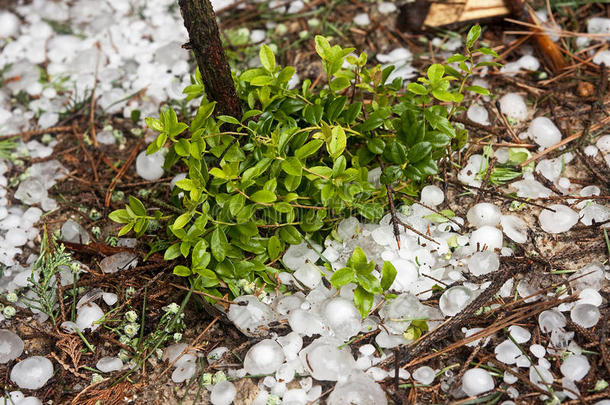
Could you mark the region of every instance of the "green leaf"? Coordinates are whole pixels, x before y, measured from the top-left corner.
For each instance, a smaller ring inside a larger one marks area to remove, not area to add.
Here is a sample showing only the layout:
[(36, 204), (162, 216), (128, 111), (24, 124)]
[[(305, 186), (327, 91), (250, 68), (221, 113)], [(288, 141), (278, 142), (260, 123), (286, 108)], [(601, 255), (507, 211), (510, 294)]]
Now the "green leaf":
[(335, 159), (342, 154), (345, 149), (347, 142), (346, 135), (344, 129), (340, 126), (336, 126), (332, 128), (332, 133), (330, 141), (327, 145), (327, 149), (332, 158)]
[(272, 77), (268, 75), (261, 75), (254, 78), (250, 81), (251, 85), (256, 86), (265, 86), (269, 84), (273, 81)]
[(295, 152), (295, 156), (299, 159), (304, 159), (312, 155), (317, 152), (324, 142), (324, 141), (315, 139), (309, 142), (299, 148)]
[(183, 138), (180, 138), (174, 145), (174, 149), (178, 155), (183, 157), (191, 155), (190, 154), (190, 144), (188, 140)]
[(277, 197), (275, 193), (267, 190), (260, 190), (250, 196), (252, 197), (250, 197), (252, 201), (259, 203), (267, 204), (276, 201)]
[(162, 122), (158, 119), (153, 118), (149, 117), (146, 117), (145, 120), (147, 126), (155, 131), (160, 132), (164, 131), (164, 126)]
[(454, 54), (453, 56), (449, 57), (446, 61), (446, 63), (462, 62), (467, 60), (468, 58), (465, 56), (461, 54)]
[(131, 219), (127, 211), (128, 210), (122, 209), (121, 209), (111, 212), (108, 216), (111, 220), (115, 222), (124, 224), (129, 222)]
[(371, 116), (365, 121), (357, 128), (359, 132), (365, 132), (370, 131), (379, 127), (384, 124), (383, 123), (383, 119), (378, 116)]
[(176, 230), (181, 229), (190, 221), (191, 217), (192, 216), (190, 212), (185, 212), (176, 218), (176, 219), (172, 225), (172, 228)]
[(180, 243), (174, 243), (167, 248), (164, 254), (164, 260), (168, 261), (176, 258), (180, 256)]
[(119, 237), (124, 235), (128, 233), (133, 227), (135, 223), (136, 222), (132, 222), (128, 223), (119, 230), (118, 235)]
[(212, 254), (217, 261), (221, 262), (225, 259), (229, 246), (226, 236), (222, 230), (218, 227), (216, 227), (213, 232), (211, 238), (210, 245)]
[(350, 257), (347, 262), (347, 266), (352, 267), (356, 269), (364, 268), (367, 264), (367, 260), (366, 255), (362, 249), (358, 246), (357, 246)]
[(427, 95), (428, 93), (428, 89), (424, 86), (418, 83), (412, 82), (407, 85), (407, 90), (408, 90), (413, 93), (419, 95)]
[(263, 44), (259, 52), (259, 55), (262, 66), (269, 72), (272, 73), (275, 71), (276, 63), (274, 54), (270, 47), (265, 44)]
[(351, 85), (350, 80), (346, 78), (342, 77), (338, 77), (331, 81), (329, 86), (332, 91), (339, 92), (345, 89)]
[(481, 29), (480, 25), (474, 25), (469, 31), (467, 35), (466, 43), (466, 47), (468, 48), (472, 48), (477, 39), (480, 37), (481, 33)]
[(301, 243), (302, 237), (299, 231), (294, 226), (290, 225), (281, 228), (279, 233), (282, 240), (292, 245), (295, 245)]
[(382, 289), (386, 291), (390, 288), (394, 281), (397, 274), (397, 271), (391, 262), (385, 261), (382, 268), (382, 276), (380, 284)]
[(432, 150), (432, 145), (428, 142), (419, 142), (412, 147), (408, 152), (407, 159), (408, 157), (409, 162), (414, 163), (418, 162), (424, 159), (429, 155)]
[(245, 197), (241, 194), (234, 194), (229, 201), (229, 210), (231, 214), (231, 215), (236, 216), (243, 207), (244, 207), (245, 203)]
[(303, 166), (299, 159), (295, 157), (289, 157), (282, 161), (281, 166), (284, 171), (289, 175), (296, 176), (301, 176), (302, 174), (302, 166)]
[(432, 64), (427, 70), (427, 76), (433, 86), (441, 81), (442, 78), (444, 74), (445, 70), (444, 66), (440, 64)]
[(490, 55), (494, 57), (495, 58), (499, 58), (499, 55), (492, 49), (486, 47), (483, 47), (473, 50), (473, 52), (479, 52), (485, 55)]
[(424, 216), (423, 218), (427, 219), (432, 222), (437, 223), (443, 223), (447, 222), (452, 218), (456, 215), (455, 214), (452, 210), (448, 209), (443, 210), (439, 212), (441, 213), (434, 213)]
[(219, 121), (236, 125), (238, 125), (241, 123), (237, 119), (231, 116), (225, 115), (220, 115), (216, 117)]
[(210, 288), (215, 286), (219, 284), (218, 277), (212, 270), (202, 268), (200, 269), (195, 269), (195, 273), (199, 276), (195, 282), (197, 288)]
[(349, 267), (345, 267), (334, 272), (331, 276), (329, 280), (332, 286), (338, 289), (339, 288), (353, 281), (355, 277), (355, 270)]
[(174, 267), (173, 272), (174, 274), (179, 276), (186, 277), (190, 276), (192, 274), (191, 269), (188, 268), (188, 267), (181, 265), (179, 265)]
[(467, 91), (471, 91), (477, 94), (484, 95), (490, 95), (490, 91), (487, 89), (480, 86), (469, 86), (465, 88)]
[(326, 59), (329, 57), (330, 49), (331, 48), (329, 42), (325, 37), (316, 34), (315, 39), (315, 47), (316, 51), (318, 54), (322, 59)]
[(207, 251), (208, 243), (203, 239), (199, 240), (193, 248), (192, 255), (192, 261), (193, 267), (198, 268), (205, 268), (209, 263), (211, 259), (211, 255)]
[(358, 286), (354, 291), (354, 303), (356, 307), (359, 311), (362, 318), (366, 318), (368, 314), (372, 307), (374, 296), (375, 295), (365, 290), (362, 286)]
[(382, 291), (379, 280), (373, 275), (369, 273), (360, 273), (360, 271), (357, 275), (357, 281), (359, 285), (367, 291), (374, 294), (381, 294)]
[(275, 235), (270, 238), (268, 242), (267, 249), (269, 255), (269, 259), (273, 261), (273, 260), (277, 259), (282, 252), (282, 244), (280, 240), (277, 236), (276, 237)]
[(378, 138), (373, 138), (368, 140), (367, 141), (367, 145), (366, 143), (367, 148), (371, 153), (378, 154), (382, 154), (384, 150), (385, 146), (385, 142), (382, 139)]

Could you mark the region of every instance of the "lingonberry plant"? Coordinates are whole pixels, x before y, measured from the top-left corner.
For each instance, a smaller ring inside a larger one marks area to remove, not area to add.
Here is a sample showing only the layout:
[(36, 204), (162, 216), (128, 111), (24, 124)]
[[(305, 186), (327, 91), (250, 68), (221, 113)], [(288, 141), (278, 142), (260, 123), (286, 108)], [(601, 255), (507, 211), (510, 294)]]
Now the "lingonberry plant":
[[(246, 70), (235, 76), (236, 91), (247, 108), (241, 119), (225, 115), (214, 115), (215, 103), (207, 99), (198, 71), (185, 91), (189, 100), (201, 99), (201, 103), (190, 123), (179, 122), (173, 109), (162, 111), (160, 119), (147, 118), (147, 125), (160, 134), (148, 148), (149, 154), (169, 145), (166, 168), (182, 161), (188, 168), (187, 177), (177, 182), (172, 199), (180, 213), (170, 217), (167, 226), (170, 246), (165, 250), (165, 259), (175, 261), (174, 273), (189, 278), (195, 288), (216, 296), (242, 294), (244, 285), (255, 286), (259, 291), (282, 288), (276, 275), (282, 269), (281, 257), (288, 244), (321, 242), (332, 233), (337, 222), (348, 215), (359, 215), (369, 221), (378, 221), (389, 203), (403, 194), (416, 195), (427, 179), (438, 172), (438, 162), (466, 144), (468, 132), (450, 122), (467, 90), (487, 95), (487, 89), (467, 86), (468, 78), (474, 70), (490, 62), (474, 62), (478, 54), (496, 54), (488, 48), (473, 49), (481, 28), (475, 25), (468, 33), (464, 55), (456, 54), (445, 64), (434, 64), (427, 69), (427, 74), (403, 89), (402, 79), (387, 80), (394, 67), (367, 67), (367, 54), (353, 55), (354, 49), (331, 45), (325, 37), (315, 37), (315, 47), (327, 76), (327, 84), (322, 89), (305, 79), (300, 89), (290, 90), (288, 84), (295, 71), (293, 67), (279, 67), (271, 49), (264, 44), (260, 51), (261, 67)], [(111, 213), (112, 220), (125, 224), (122, 234), (134, 229), (139, 235), (146, 233), (149, 220), (163, 218), (159, 212), (150, 214), (144, 204), (132, 196), (128, 207)], [(369, 264), (362, 258), (342, 274), (348, 279), (355, 278), (359, 266), (369, 270)], [(385, 280), (363, 291), (386, 289), (392, 284)], [(336, 275), (331, 281), (341, 283), (344, 279)], [(361, 313), (369, 310), (360, 304)], [(383, 273), (394, 274), (388, 267)]]

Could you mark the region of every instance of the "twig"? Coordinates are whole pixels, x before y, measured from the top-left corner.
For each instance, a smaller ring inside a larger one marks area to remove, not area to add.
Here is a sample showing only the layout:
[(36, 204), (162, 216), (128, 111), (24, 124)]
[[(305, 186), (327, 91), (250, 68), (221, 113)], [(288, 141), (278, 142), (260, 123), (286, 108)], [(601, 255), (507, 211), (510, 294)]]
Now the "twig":
[(110, 202), (113, 191), (118, 183), (122, 177), (126, 172), (135, 159), (139, 151), (140, 146), (143, 142), (144, 138), (140, 138), (138, 142), (132, 151), (127, 160), (123, 165), (120, 170), (117, 174), (113, 179), (106, 192), (105, 201), (104, 205), (107, 209), (110, 205)]

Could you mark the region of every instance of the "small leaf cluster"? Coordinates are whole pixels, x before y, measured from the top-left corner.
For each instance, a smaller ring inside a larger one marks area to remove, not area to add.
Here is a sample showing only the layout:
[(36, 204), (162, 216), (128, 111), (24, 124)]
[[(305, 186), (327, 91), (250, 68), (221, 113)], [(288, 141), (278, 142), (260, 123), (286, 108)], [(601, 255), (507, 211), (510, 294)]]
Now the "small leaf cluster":
[[(438, 173), (438, 162), (466, 144), (468, 132), (453, 125), (451, 119), (463, 97), (468, 77), (476, 67), (473, 54), (488, 52), (481, 49), (471, 51), (478, 36), (476, 32), (469, 39), (460, 73), (447, 64), (430, 66), (425, 76), (404, 91), (402, 78), (387, 81), (395, 67), (368, 66), (366, 54), (354, 55), (354, 49), (330, 44), (327, 38), (316, 36), (315, 47), (327, 76), (325, 86), (316, 86), (307, 78), (297, 90), (288, 88), (296, 69), (279, 65), (271, 48), (263, 44), (259, 53), (261, 66), (235, 74), (235, 87), (245, 109), (241, 118), (214, 114), (216, 103), (207, 99), (201, 76), (198, 71), (184, 91), (189, 100), (202, 99), (194, 115), (182, 123), (171, 108), (164, 109), (159, 119), (149, 118), (146, 123), (160, 135), (148, 148), (149, 154), (168, 146), (165, 167), (185, 167), (188, 175), (177, 183), (170, 201), (179, 213), (168, 218), (166, 259), (175, 261), (174, 273), (188, 278), (194, 287), (214, 296), (241, 295), (243, 285), (254, 286), (258, 292), (282, 289), (277, 273), (282, 271), (281, 256), (288, 246), (306, 240), (321, 244), (332, 232), (338, 221), (348, 215), (358, 215), (368, 221), (380, 221), (388, 202), (386, 188), (379, 188), (368, 178), (372, 171), (381, 171), (380, 183), (395, 187), (397, 199), (403, 194), (416, 195), (429, 177)], [(374, 295), (390, 287), (391, 264), (384, 266), (385, 275), (380, 282), (368, 270), (371, 266), (359, 252), (346, 268), (344, 281), (357, 283), (357, 304), (362, 314), (368, 311)], [(160, 213), (150, 214), (140, 201), (131, 197), (128, 206), (111, 214), (113, 220), (126, 224), (121, 235), (132, 229), (139, 235), (144, 234), (152, 220), (164, 219)]]
[(367, 316), (372, 307), (375, 295), (381, 294), (389, 289), (394, 281), (397, 272), (394, 266), (388, 261), (384, 262), (381, 272), (381, 281), (372, 273), (375, 268), (375, 263), (371, 261), (369, 263), (364, 252), (360, 247), (356, 247), (352, 255), (348, 260), (345, 267), (334, 272), (331, 276), (329, 280), (333, 287), (338, 288), (353, 282), (356, 286), (353, 299), (355, 305), (364, 319)]

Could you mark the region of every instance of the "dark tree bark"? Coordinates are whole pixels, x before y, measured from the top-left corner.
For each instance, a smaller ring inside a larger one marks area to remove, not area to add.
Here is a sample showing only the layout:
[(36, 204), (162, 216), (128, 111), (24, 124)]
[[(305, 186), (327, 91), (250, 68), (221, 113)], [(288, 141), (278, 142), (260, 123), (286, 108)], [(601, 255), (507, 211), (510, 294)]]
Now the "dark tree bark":
[(222, 45), (214, 11), (209, 0), (178, 0), (185, 26), (189, 34), (189, 42), (185, 47), (193, 50), (205, 87), (206, 93), (209, 99), (217, 102), (216, 112), (240, 119), (242, 115), (240, 103)]

